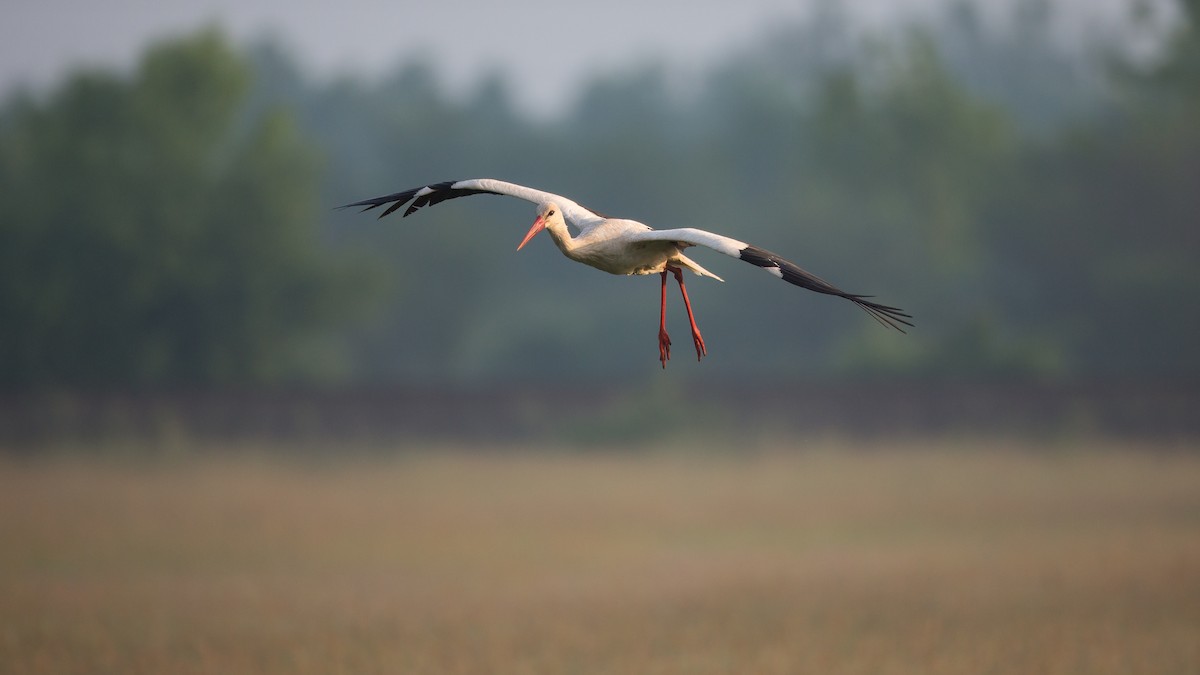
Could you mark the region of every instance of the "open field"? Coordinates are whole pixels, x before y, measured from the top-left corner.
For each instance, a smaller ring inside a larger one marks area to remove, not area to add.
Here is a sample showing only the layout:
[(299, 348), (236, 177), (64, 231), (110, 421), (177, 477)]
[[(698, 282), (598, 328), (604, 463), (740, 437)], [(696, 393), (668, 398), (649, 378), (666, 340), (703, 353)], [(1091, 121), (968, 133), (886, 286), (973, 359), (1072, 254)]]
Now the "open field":
[(932, 447), (835, 444), (744, 454), (536, 454), (499, 450), (404, 454), (398, 457), (303, 463), (229, 456), (139, 464), (79, 459), (0, 462), (0, 670), (6, 673), (954, 673), (1200, 673), (1200, 455), (1189, 449), (1121, 446), (1032, 448), (992, 441), (967, 448), (941, 441)]

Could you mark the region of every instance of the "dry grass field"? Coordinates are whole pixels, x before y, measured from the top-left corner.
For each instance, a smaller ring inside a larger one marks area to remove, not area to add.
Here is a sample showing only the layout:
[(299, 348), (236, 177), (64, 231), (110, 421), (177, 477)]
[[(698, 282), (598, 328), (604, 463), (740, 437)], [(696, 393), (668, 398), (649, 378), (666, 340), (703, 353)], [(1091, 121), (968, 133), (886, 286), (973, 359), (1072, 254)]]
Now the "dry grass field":
[(879, 674), (1200, 673), (1200, 455), (1188, 448), (1026, 447), (996, 441), (967, 447), (941, 441), (930, 447), (832, 443), (743, 454), (528, 453), (509, 450), (420, 452), (385, 458), (298, 462), (224, 456), (150, 463), (68, 459), (0, 462), (0, 671), (7, 673), (434, 673), (860, 673)]

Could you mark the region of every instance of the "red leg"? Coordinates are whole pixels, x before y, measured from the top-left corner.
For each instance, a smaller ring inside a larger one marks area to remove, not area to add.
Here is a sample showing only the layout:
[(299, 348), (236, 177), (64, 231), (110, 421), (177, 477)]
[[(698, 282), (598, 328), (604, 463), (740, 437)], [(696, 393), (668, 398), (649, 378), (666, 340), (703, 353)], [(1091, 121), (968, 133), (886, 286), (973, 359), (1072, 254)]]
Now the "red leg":
[[(695, 321), (689, 299), (683, 280), (683, 275), (681, 269), (677, 267), (669, 267), (668, 269), (673, 272), (679, 286), (685, 305), (686, 310), (689, 320), (698, 362), (706, 353), (706, 348), (703, 340)], [(664, 317), (665, 315), (665, 300), (664, 302)], [(665, 283), (665, 272), (664, 274), (664, 285)]]
[(666, 321), (666, 301), (667, 273), (665, 270), (661, 275), (662, 284), (661, 289), (661, 299), (660, 322), (659, 338), (660, 360), (664, 369), (670, 357), (670, 348), (671, 342), (666, 330), (665, 319)]

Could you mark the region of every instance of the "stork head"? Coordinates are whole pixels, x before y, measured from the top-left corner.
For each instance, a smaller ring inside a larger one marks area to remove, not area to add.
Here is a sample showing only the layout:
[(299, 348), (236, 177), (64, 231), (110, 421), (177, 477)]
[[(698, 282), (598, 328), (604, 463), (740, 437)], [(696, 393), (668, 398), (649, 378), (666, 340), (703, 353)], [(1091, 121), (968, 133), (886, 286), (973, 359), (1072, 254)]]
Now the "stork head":
[(518, 251), (526, 245), (531, 239), (548, 226), (557, 225), (565, 225), (560, 208), (553, 202), (543, 202), (538, 206), (536, 219), (524, 238), (517, 247)]

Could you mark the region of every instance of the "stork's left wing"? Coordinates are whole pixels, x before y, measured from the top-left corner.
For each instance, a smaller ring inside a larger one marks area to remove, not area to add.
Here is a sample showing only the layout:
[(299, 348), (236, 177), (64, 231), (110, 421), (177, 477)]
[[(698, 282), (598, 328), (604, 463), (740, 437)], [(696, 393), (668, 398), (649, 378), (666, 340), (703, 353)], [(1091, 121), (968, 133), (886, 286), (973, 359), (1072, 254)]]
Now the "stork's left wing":
[(852, 301), (882, 324), (902, 332), (906, 332), (900, 324), (912, 327), (911, 316), (899, 308), (883, 305), (869, 300), (870, 296), (847, 293), (776, 254), (734, 239), (696, 228), (679, 228), (667, 230), (651, 230), (631, 234), (629, 239), (640, 241), (672, 241), (684, 246), (703, 246), (757, 266), (790, 283), (815, 292), (837, 296)]

